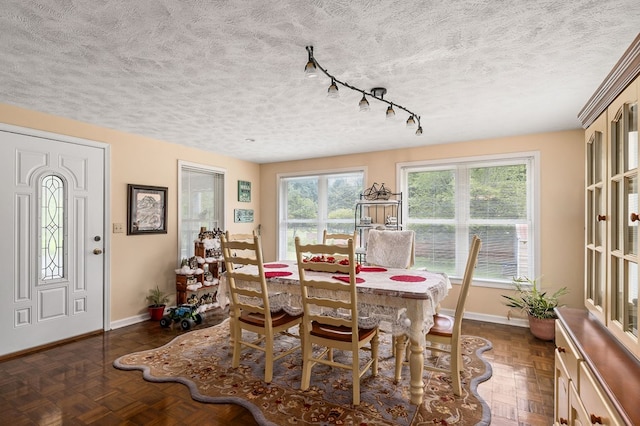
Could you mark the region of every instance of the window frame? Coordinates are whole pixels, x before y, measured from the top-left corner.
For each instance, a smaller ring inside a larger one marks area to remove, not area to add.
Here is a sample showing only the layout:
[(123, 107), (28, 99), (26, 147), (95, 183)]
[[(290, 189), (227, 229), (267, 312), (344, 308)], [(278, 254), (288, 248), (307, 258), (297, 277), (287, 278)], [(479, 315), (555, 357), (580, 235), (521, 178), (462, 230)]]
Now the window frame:
[[(529, 267), (531, 278), (536, 278), (540, 276), (540, 203), (540, 151), (525, 151), (512, 153), (463, 157), (432, 160), (425, 160), (396, 163), (396, 174), (400, 189), (406, 195), (402, 213), (406, 227), (410, 221), (409, 208), (408, 173), (417, 171), (421, 169), (444, 170), (464, 166), (466, 170), (476, 167), (486, 167), (502, 165), (527, 164), (527, 183), (529, 196), (527, 200), (527, 211), (530, 216), (530, 222), (533, 229), (530, 234), (529, 249), (531, 260)], [(474, 276), (473, 285), (479, 287), (483, 287), (503, 289), (512, 289), (511, 280), (496, 280)], [(469, 247), (465, 245), (463, 250), (456, 250), (456, 268), (464, 270), (464, 266)], [(450, 277), (453, 284), (462, 282), (462, 277)], [(456, 245), (466, 243), (467, 239), (463, 240), (457, 236)], [(459, 224), (460, 220), (456, 210), (455, 224)], [(456, 198), (456, 207), (459, 202)]]
[[(183, 170), (188, 169), (203, 173), (216, 174), (221, 174), (223, 177), (223, 193), (222, 197), (223, 201), (223, 205), (221, 209), (222, 213), (222, 222), (218, 227), (224, 231), (227, 223), (227, 195), (229, 192), (227, 189), (228, 182), (226, 169), (218, 167), (195, 163), (182, 160), (178, 160), (177, 195), (178, 202), (177, 221), (177, 227), (178, 265), (182, 259), (182, 251), (184, 247), (182, 247), (182, 232), (183, 228), (182, 207), (182, 188)], [(192, 240), (191, 246), (185, 247), (187, 252), (193, 255), (195, 248)]]
[[(277, 193), (277, 238), (276, 251), (279, 259), (283, 260), (286, 259), (287, 247), (286, 235), (288, 233), (281, 231), (286, 218), (282, 217), (286, 213), (287, 200), (286, 194), (284, 194), (284, 183), (286, 179), (295, 178), (317, 178), (321, 176), (327, 177), (334, 175), (352, 173), (362, 173), (363, 186), (362, 191), (366, 185), (367, 179), (367, 166), (355, 166), (345, 168), (316, 170), (300, 172), (280, 173), (276, 175)], [(326, 218), (327, 212), (327, 206), (319, 203), (318, 210), (318, 229), (323, 229), (331, 222)], [(327, 194), (320, 191), (327, 188), (320, 188), (318, 194), (318, 199), (327, 199)], [(358, 200), (354, 198), (354, 214), (353, 225), (355, 230), (355, 204)]]

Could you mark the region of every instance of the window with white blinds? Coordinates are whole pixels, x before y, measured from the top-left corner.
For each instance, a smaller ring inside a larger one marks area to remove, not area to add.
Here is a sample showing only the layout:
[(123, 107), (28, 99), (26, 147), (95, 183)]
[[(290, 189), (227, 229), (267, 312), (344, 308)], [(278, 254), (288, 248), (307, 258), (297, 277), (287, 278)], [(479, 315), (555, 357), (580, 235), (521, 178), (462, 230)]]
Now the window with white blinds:
[(197, 238), (201, 227), (211, 230), (218, 229), (225, 230), (225, 170), (184, 162), (179, 162), (179, 226), (179, 248), (180, 260), (194, 255), (194, 242)]
[(294, 241), (296, 236), (300, 237), (301, 241), (306, 244), (321, 241), (324, 229), (332, 233), (352, 233), (354, 229), (354, 207), (364, 186), (364, 170), (336, 171), (301, 175), (279, 176), (279, 223), (278, 230), (279, 236), (278, 253), (279, 259), (295, 259), (295, 248)]
[(536, 245), (534, 236), (537, 227), (536, 152), (509, 157), (486, 157), (447, 161), (411, 163), (400, 165), (401, 183), (406, 202), (404, 206), (405, 229), (416, 231), (415, 266), (446, 273), (451, 277), (460, 279), (463, 275), (472, 235), (478, 235), (483, 242), (473, 281), (508, 283), (515, 277), (536, 277)]

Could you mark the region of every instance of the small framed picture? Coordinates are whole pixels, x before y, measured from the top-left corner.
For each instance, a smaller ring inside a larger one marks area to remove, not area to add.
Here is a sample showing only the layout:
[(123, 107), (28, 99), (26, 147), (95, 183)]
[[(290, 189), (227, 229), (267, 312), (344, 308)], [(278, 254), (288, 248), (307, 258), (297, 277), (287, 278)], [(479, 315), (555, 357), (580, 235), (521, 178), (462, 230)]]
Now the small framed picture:
[(127, 235), (150, 234), (158, 234), (167, 233), (167, 195), (168, 187), (163, 187), (129, 184), (128, 187)]
[(247, 181), (238, 180), (238, 201), (243, 202), (250, 202), (251, 200), (251, 182)]
[(254, 221), (254, 210), (252, 209), (234, 209), (234, 222), (237, 223), (249, 223)]

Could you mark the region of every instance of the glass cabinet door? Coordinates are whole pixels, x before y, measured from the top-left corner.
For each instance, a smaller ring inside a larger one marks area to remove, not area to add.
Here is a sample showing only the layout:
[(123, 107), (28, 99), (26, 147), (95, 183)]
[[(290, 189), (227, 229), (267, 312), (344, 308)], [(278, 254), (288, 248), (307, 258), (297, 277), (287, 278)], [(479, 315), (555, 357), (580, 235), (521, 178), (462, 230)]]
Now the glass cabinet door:
[(586, 134), (586, 214), (585, 221), (586, 225), (585, 282), (585, 306), (604, 323), (606, 281), (607, 214), (606, 171), (606, 140), (603, 136), (606, 131), (606, 115), (604, 115), (590, 126)]
[(638, 106), (636, 101), (623, 103), (610, 117), (611, 157), (610, 193), (611, 232), (610, 230), (611, 246), (610, 262), (611, 274), (609, 328), (628, 346), (637, 348), (638, 339), (638, 225), (640, 221), (638, 199)]

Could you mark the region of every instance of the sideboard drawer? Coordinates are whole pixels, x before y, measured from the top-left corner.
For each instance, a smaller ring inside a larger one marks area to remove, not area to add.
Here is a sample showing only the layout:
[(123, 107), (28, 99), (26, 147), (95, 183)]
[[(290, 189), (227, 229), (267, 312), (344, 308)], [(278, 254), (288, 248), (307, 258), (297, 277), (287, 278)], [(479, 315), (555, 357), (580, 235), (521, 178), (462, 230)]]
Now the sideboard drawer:
[(554, 420), (556, 425), (563, 424), (568, 424), (569, 418), (569, 392), (571, 381), (566, 370), (566, 367), (563, 362), (558, 351), (556, 349), (555, 354), (554, 382), (555, 382)]
[(573, 383), (570, 383), (570, 393), (569, 397), (570, 407), (570, 418), (567, 424), (576, 425), (581, 425), (585, 426), (593, 424), (592, 423), (586, 410), (583, 404)]
[(595, 424), (610, 425), (622, 425), (623, 421), (618, 416), (610, 401), (601, 388), (601, 387), (585, 363), (582, 363), (580, 367), (580, 378), (579, 395), (589, 416), (591, 423)]
[(577, 382), (575, 385), (578, 390), (580, 383), (578, 373), (578, 369), (579, 363), (582, 359), (577, 349), (571, 341), (564, 328), (559, 321), (556, 321), (556, 332), (555, 336), (556, 346), (556, 351), (562, 360), (565, 367), (566, 367), (569, 378)]

